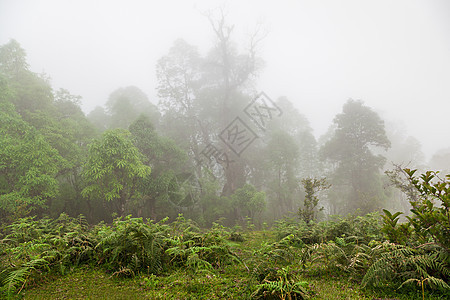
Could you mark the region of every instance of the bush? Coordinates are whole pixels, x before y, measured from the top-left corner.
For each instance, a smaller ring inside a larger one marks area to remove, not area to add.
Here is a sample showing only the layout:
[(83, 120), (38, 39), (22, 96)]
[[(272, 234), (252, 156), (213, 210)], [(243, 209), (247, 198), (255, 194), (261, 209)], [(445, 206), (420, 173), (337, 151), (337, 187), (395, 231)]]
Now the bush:
[(304, 281), (299, 281), (295, 273), (287, 267), (279, 269), (268, 269), (262, 280), (260, 278), (260, 283), (256, 287), (256, 289), (252, 295), (253, 299), (308, 299), (309, 297), (308, 287), (309, 287), (308, 283)]
[(415, 176), (416, 170), (404, 169), (407, 180), (406, 184), (397, 179), (393, 181), (403, 190), (408, 192), (412, 215), (407, 217), (407, 222), (402, 224), (398, 223), (400, 212), (394, 213), (384, 210), (384, 221), (383, 230), (390, 242), (382, 243), (373, 249), (376, 260), (367, 272), (363, 281), (363, 285), (377, 285), (387, 282), (402, 286), (407, 283), (418, 282), (423, 288), (425, 283), (432, 287), (450, 290), (448, 283), (450, 278), (450, 175), (445, 176), (445, 180), (436, 172), (429, 171), (417, 177)]
[(300, 239), (306, 244), (312, 244), (333, 241), (337, 238), (345, 238), (360, 243), (368, 244), (372, 240), (382, 240), (381, 225), (379, 214), (376, 212), (361, 216), (349, 215), (345, 217), (337, 216), (331, 216), (329, 220), (317, 223), (312, 222), (307, 225), (303, 220), (297, 220), (293, 218), (286, 218), (276, 222), (275, 227), (275, 231), (279, 240), (293, 233), (296, 239)]
[(20, 291), (24, 287), (26, 283), (43, 274), (55, 272), (61, 274), (65, 274), (68, 268), (93, 261), (95, 252), (94, 247), (96, 243), (96, 237), (89, 232), (85, 219), (81, 216), (77, 218), (70, 218), (65, 214), (61, 214), (59, 218), (55, 220), (45, 218), (38, 220), (29, 217), (20, 219), (8, 226), (5, 238), (1, 240), (1, 261), (3, 266), (0, 275), (1, 291), (4, 296), (11, 297), (21, 285)]
[(133, 275), (140, 271), (151, 273), (157, 273), (163, 268), (164, 258), (164, 252), (168, 245), (168, 241), (169, 227), (159, 223), (154, 224), (150, 221), (144, 222), (142, 218), (132, 218), (128, 215), (125, 219), (119, 218), (115, 220), (111, 226), (103, 225), (96, 229), (99, 240), (96, 249), (98, 254), (97, 263), (106, 266), (108, 270), (116, 272), (113, 274)]

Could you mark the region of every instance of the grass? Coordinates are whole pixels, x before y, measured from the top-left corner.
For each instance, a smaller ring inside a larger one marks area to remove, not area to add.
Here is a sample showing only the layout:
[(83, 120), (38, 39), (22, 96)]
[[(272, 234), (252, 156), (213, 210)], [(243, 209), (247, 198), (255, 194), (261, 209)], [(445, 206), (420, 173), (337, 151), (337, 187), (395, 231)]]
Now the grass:
[(66, 276), (57, 278), (55, 280), (47, 282), (24, 291), (22, 295), (24, 299), (137, 299), (141, 298), (144, 288), (131, 281), (123, 280), (116, 280), (109, 277), (111, 276), (100, 270), (81, 268)]
[[(182, 272), (174, 273), (168, 276), (159, 276), (152, 280), (151, 276), (140, 276), (133, 279), (120, 279), (110, 278), (110, 275), (100, 270), (90, 269), (79, 269), (67, 276), (58, 278), (38, 286), (30, 288), (22, 293), (23, 299), (162, 299), (249, 299), (252, 292), (252, 282), (245, 276), (240, 277), (204, 274), (194, 278), (190, 275)], [(315, 294), (312, 299), (342, 300), (351, 299), (396, 299), (400, 300), (423, 299), (419, 290), (405, 294), (400, 294), (395, 291), (379, 291), (361, 290), (357, 284), (349, 282), (346, 278), (306, 278), (310, 284), (310, 288)], [(428, 295), (425, 299), (445, 299), (438, 296)]]
[(121, 279), (113, 278), (108, 274), (100, 270), (83, 268), (75, 271), (71, 274), (25, 290), (22, 294), (24, 299), (239, 299), (245, 294), (249, 295), (251, 291), (247, 281), (229, 275), (221, 276), (225, 274), (198, 274), (195, 276), (186, 272), (180, 271), (167, 275), (163, 274), (158, 276), (138, 276), (132, 279)]
[[(233, 249), (244, 263), (224, 266), (212, 272), (208, 271), (193, 273), (189, 270), (181, 269), (167, 270), (159, 275), (141, 274), (133, 278), (118, 278), (101, 269), (87, 266), (73, 270), (68, 275), (50, 277), (28, 285), (20, 296), (24, 299), (198, 299), (250, 299), (258, 282), (254, 272), (261, 266), (262, 262), (255, 254), (263, 245), (274, 241), (273, 232), (249, 232), (245, 234), (246, 241), (239, 243), (232, 243)], [(289, 264), (289, 269), (294, 271), (298, 276), (300, 281), (307, 281), (312, 295), (311, 299), (396, 299), (401, 300), (422, 299), (421, 291), (413, 286), (402, 289), (402, 291), (385, 289), (372, 290), (368, 289), (361, 289), (358, 283), (345, 274), (310, 274), (301, 271), (300, 267), (295, 261)], [(265, 261), (264, 267), (278, 269), (279, 265), (272, 261)], [(446, 299), (441, 296), (428, 293), (425, 299)]]

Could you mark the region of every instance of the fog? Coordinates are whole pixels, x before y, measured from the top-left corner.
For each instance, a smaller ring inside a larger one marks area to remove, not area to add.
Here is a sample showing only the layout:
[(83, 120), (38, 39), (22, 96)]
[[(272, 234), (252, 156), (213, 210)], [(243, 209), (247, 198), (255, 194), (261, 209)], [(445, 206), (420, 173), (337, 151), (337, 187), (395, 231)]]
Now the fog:
[(241, 48), (245, 48), (249, 36), (257, 27), (267, 33), (258, 50), (266, 65), (257, 81), (257, 89), (264, 92), (274, 99), (285, 95), (310, 122), (316, 137), (324, 134), (347, 99), (360, 99), (379, 113), (383, 119), (403, 125), (408, 133), (418, 139), (427, 158), (440, 149), (449, 147), (450, 69), (450, 2), (445, 0), (417, 1), (406, 0), (396, 1), (244, 1), (121, 1), (38, 1), (0, 0), (0, 44), (5, 44), (11, 39), (17, 40), (26, 51), (31, 69), (39, 73), (44, 72), (50, 76), (54, 88), (67, 88), (71, 93), (81, 95), (83, 110), (87, 113), (98, 105), (104, 105), (110, 93), (120, 87), (134, 85), (146, 92), (153, 103), (157, 104), (155, 67), (157, 60), (167, 53), (176, 38), (183, 38), (204, 53), (213, 46), (214, 35), (205, 13), (221, 7), (227, 12), (227, 21), (234, 25), (233, 39)]

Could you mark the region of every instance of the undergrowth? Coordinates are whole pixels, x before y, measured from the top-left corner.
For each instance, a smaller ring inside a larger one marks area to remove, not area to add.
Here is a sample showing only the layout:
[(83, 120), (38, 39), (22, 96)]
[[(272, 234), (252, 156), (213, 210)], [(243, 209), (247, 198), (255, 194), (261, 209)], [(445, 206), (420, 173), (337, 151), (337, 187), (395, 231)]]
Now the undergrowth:
[[(384, 212), (383, 217), (376, 213), (360, 216), (333, 217), (325, 222), (305, 222), (293, 219), (280, 219), (271, 231), (240, 231), (236, 228), (230, 229), (216, 223), (208, 230), (200, 229), (192, 220), (187, 220), (181, 215), (170, 224), (168, 218), (158, 222), (129, 217), (115, 219), (112, 223), (89, 226), (83, 217), (72, 218), (64, 214), (56, 219), (22, 218), (6, 227), (1, 234), (0, 247), (0, 297), (9, 299), (17, 297), (33, 287), (38, 288), (45, 278), (63, 278), (82, 268), (104, 272), (109, 280), (124, 280), (133, 286), (137, 284), (151, 299), (227, 298), (252, 299), (330, 299), (343, 293), (348, 298), (371, 299), (379, 295), (401, 299), (409, 299), (411, 295), (440, 299), (450, 299), (448, 235), (448, 182), (433, 183), (431, 172), (417, 180), (410, 171), (410, 179), (422, 195), (413, 205), (412, 215), (402, 224), (398, 223), (399, 213)], [(340, 292), (330, 290), (323, 284), (324, 280), (336, 282), (352, 291)], [(442, 201), (441, 205), (434, 205), (435, 201)]]

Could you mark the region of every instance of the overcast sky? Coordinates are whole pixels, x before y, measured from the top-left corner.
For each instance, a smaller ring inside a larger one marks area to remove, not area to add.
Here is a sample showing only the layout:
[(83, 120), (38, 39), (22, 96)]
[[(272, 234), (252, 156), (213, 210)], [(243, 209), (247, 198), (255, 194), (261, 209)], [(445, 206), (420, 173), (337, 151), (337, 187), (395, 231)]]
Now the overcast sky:
[[(225, 1), (229, 22), (235, 24), (235, 41), (245, 47), (246, 37), (259, 24), (263, 24), (269, 33), (261, 45), (260, 54), (267, 64), (258, 82), (258, 88), (273, 98), (286, 95), (309, 120), (317, 137), (324, 133), (347, 99), (360, 99), (378, 112), (384, 119), (404, 124), (409, 134), (419, 139), (428, 158), (437, 150), (450, 147), (450, 0), (358, 0), (260, 1)], [(51, 77), (53, 88), (64, 88), (83, 97), (83, 110), (88, 112), (98, 105), (103, 105), (111, 92), (120, 87), (135, 85), (147, 93), (153, 103), (157, 104), (155, 68), (156, 61), (167, 52), (176, 38), (183, 38), (204, 53), (211, 47), (214, 40), (212, 30), (202, 12), (222, 6), (224, 1), (155, 1), (11, 0), (0, 0), (0, 44), (5, 44), (12, 38), (17, 40), (27, 52), (31, 69), (36, 72), (45, 72)]]

